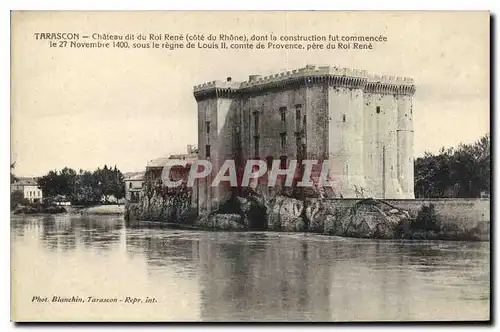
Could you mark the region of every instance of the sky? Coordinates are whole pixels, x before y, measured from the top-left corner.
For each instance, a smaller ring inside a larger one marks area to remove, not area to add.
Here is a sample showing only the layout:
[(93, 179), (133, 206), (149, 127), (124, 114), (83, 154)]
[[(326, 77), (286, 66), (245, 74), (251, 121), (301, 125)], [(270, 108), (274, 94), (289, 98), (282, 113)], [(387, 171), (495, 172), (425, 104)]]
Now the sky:
[[(234, 82), (247, 80), (250, 74), (267, 75), (312, 64), (362, 69), (369, 72), (391, 76), (407, 76), (415, 79), (414, 113), (415, 157), (421, 156), (426, 151), (437, 152), (441, 147), (473, 142), (490, 131), (490, 102), (489, 13), (483, 12), (270, 12), (17, 12), (12, 14), (11, 67), (11, 158), (17, 176), (40, 176), (51, 170), (65, 167), (92, 170), (105, 164), (115, 165), (124, 172), (145, 170), (146, 161), (176, 153), (184, 153), (187, 144), (197, 144), (197, 106), (192, 93), (194, 85), (231, 76)], [(265, 50), (240, 50), (90, 49), (50, 48), (47, 40), (35, 40), (36, 32), (77, 32), (81, 34), (172, 33), (234, 34), (317, 35), (384, 35), (389, 40), (370, 50), (327, 51)]]

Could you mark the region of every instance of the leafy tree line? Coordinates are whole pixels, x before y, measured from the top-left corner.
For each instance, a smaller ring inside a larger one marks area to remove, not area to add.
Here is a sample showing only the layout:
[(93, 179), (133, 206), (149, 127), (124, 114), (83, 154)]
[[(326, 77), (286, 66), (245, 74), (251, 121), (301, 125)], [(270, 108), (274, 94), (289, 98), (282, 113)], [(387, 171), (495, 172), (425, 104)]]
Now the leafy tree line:
[(99, 168), (92, 172), (81, 170), (77, 173), (75, 170), (66, 167), (59, 171), (55, 170), (50, 172), (37, 180), (39, 188), (42, 190), (44, 197), (53, 198), (60, 195), (64, 196), (74, 204), (82, 204), (86, 205), (99, 203), (103, 200), (107, 203), (112, 195), (117, 199), (123, 198), (125, 193), (124, 176), (116, 167), (112, 168), (106, 165), (102, 168)]
[(10, 164), (10, 182), (11, 184), (17, 181), (19, 179), (14, 175), (13, 170), (15, 167), (15, 162)]
[(424, 156), (416, 159), (414, 164), (415, 174), (415, 193), (416, 197), (432, 197), (436, 198), (445, 197), (458, 197), (463, 198), (472, 197), (480, 197), (482, 191), (490, 195), (490, 174), (491, 170), (490, 153), (491, 149), (490, 144), (490, 137), (488, 133), (472, 144), (461, 144), (455, 148), (441, 149), (437, 155), (426, 152)]

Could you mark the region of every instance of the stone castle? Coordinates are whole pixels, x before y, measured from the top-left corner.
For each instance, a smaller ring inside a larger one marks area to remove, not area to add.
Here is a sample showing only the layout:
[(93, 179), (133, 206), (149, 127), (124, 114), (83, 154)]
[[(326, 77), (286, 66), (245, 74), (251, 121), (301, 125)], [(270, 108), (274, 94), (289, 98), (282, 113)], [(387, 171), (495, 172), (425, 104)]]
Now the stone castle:
[[(304, 68), (264, 77), (252, 74), (246, 82), (235, 82), (228, 78), (224, 81), (214, 81), (194, 86), (194, 96), (198, 105), (198, 158), (211, 160), (214, 170), (218, 169), (227, 159), (234, 159), (240, 166), (249, 159), (279, 159), (283, 161), (294, 159), (328, 160), (330, 177), (336, 178), (335, 197), (350, 198), (362, 197), (408, 199), (414, 198), (413, 138), (413, 115), (412, 98), (415, 92), (414, 81), (409, 78), (370, 75), (364, 70), (309, 65)], [(209, 211), (229, 197), (230, 193), (225, 187), (210, 187), (210, 178), (199, 181), (194, 193), (200, 212)]]

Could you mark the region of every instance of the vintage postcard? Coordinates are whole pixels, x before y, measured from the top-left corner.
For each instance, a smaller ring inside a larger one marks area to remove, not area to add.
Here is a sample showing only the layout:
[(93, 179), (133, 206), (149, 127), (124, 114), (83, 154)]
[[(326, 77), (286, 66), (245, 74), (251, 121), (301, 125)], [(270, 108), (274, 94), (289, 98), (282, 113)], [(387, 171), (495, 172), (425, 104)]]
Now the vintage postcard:
[(490, 12), (469, 12), (215, 11), (52, 11), (12, 11), (11, 16), (11, 319), (16, 322), (357, 322), (490, 321), (491, 282), (490, 277)]

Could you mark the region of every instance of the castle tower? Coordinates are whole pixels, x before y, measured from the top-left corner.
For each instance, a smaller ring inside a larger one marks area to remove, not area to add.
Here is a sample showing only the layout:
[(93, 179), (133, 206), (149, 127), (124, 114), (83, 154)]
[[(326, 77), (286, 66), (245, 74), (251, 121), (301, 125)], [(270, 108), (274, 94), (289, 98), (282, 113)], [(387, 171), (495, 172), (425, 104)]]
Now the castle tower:
[(365, 72), (357, 70), (330, 68), (328, 79), (328, 95), (327, 99), (328, 111), (328, 148), (329, 174), (334, 186), (333, 190), (337, 197), (352, 198), (361, 197), (361, 190), (365, 187), (364, 170), (364, 151), (363, 137), (364, 127), (363, 88)]
[[(303, 159), (316, 160), (321, 164), (327, 158), (330, 181), (333, 185), (331, 192), (338, 198), (414, 198), (412, 97), (416, 89), (411, 79), (367, 74), (364, 70), (309, 65), (303, 68), (267, 76), (251, 75), (246, 82), (216, 81), (194, 86), (194, 95), (198, 104), (198, 137), (199, 158), (211, 160), (213, 177), (226, 160), (235, 160), (237, 169), (243, 167), (247, 160), (255, 158), (265, 160), (268, 166), (279, 157), (285, 166), (290, 159)], [(209, 186), (213, 178), (200, 179), (197, 191), (199, 212), (211, 211), (233, 194), (233, 190), (222, 184), (216, 187)]]
[(413, 119), (413, 110), (412, 97), (415, 92), (415, 88), (412, 80), (408, 79), (403, 81), (404, 85), (401, 85), (398, 90), (397, 100), (398, 112), (397, 145), (398, 153), (398, 161), (397, 176), (403, 192), (403, 198), (410, 199), (414, 199), (414, 163), (413, 146), (414, 142)]
[(196, 86), (194, 88), (194, 96), (198, 104), (198, 158), (211, 161), (212, 167), (212, 175), (203, 179), (199, 179), (197, 184), (198, 208), (199, 213), (211, 211), (231, 197), (231, 190), (228, 183), (223, 183), (219, 186), (213, 187), (210, 185), (212, 180), (226, 160), (234, 160), (234, 153), (236, 149), (236, 132), (239, 120), (238, 115), (238, 102), (234, 98), (234, 93), (239, 87), (240, 83), (232, 81), (230, 77), (225, 81), (215, 81)]
[[(367, 183), (374, 198), (406, 198), (413, 197), (413, 134), (411, 120), (407, 115), (409, 114), (408, 108), (411, 103), (411, 96), (415, 89), (412, 79), (373, 75), (368, 78), (364, 88), (365, 96), (365, 150), (368, 161), (365, 165), (365, 172), (368, 179)], [(407, 161), (402, 165), (403, 159)], [(407, 164), (411, 161), (411, 165)]]

